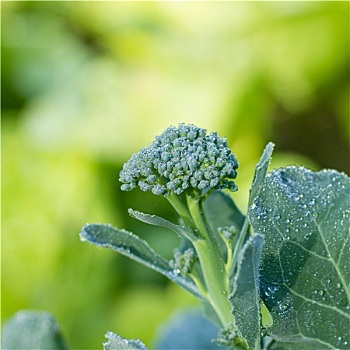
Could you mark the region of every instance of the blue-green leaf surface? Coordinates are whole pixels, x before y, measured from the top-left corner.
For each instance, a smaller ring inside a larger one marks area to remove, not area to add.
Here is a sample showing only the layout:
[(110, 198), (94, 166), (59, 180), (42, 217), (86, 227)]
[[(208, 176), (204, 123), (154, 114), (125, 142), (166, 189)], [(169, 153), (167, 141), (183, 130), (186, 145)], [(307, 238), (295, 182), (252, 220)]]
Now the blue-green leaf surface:
[(141, 340), (127, 339), (124, 338), (117, 334), (110, 331), (108, 332), (107, 332), (105, 336), (108, 340), (109, 341), (104, 342), (103, 345), (103, 349), (106, 350), (147, 350), (147, 348)]
[[(244, 222), (245, 217), (240, 211), (235, 204), (231, 197), (225, 193), (221, 191), (215, 191), (209, 195), (209, 196), (204, 202), (203, 207), (205, 214), (206, 219), (208, 223), (212, 229), (213, 235), (215, 236), (221, 251), (224, 257), (227, 255), (226, 250), (226, 246), (220, 237), (218, 233), (218, 227), (233, 227), (238, 232), (240, 232)], [(235, 236), (232, 243), (234, 247), (239, 235)]]
[(189, 279), (179, 274), (180, 273), (170, 268), (168, 261), (158, 254), (149, 246), (147, 242), (141, 239), (137, 236), (125, 230), (121, 230), (107, 224), (89, 224), (84, 226), (80, 236), (83, 241), (87, 241), (98, 246), (112, 249), (164, 275), (196, 296), (200, 298), (203, 296), (195, 284)]
[(160, 350), (227, 350), (227, 348), (215, 344), (212, 340), (217, 338), (219, 334), (219, 328), (214, 324), (204, 318), (201, 311), (196, 309), (190, 309), (188, 310), (183, 310), (171, 317), (171, 319), (162, 326), (156, 340), (155, 349)]
[(32, 311), (26, 310), (17, 312), (5, 325), (2, 334), (2, 349), (43, 349), (64, 350), (68, 350), (69, 348), (63, 337), (59, 326), (56, 320), (49, 312), (41, 311)]
[(245, 338), (248, 344), (249, 348), (256, 349), (260, 349), (260, 335), (261, 331), (260, 308), (259, 283), (259, 267), (263, 244), (263, 237), (258, 234), (249, 238), (240, 253), (237, 272), (233, 284), (233, 292), (229, 299), (232, 306), (232, 310), (235, 320), (235, 325), (238, 329), (241, 336)]
[(278, 342), (274, 342), (266, 348), (268, 349), (266, 350), (321, 350), (322, 348), (319, 344), (315, 344), (313, 345), (309, 343), (286, 343)]
[(208, 222), (212, 228), (215, 233), (219, 227), (230, 226), (234, 226), (239, 233), (243, 225), (245, 217), (240, 211), (235, 204), (231, 197), (221, 191), (215, 191), (206, 199), (203, 206), (206, 216)]
[(260, 159), (257, 165), (256, 166), (254, 177), (253, 179), (249, 197), (249, 204), (251, 204), (256, 196), (260, 187), (262, 184), (264, 180), (267, 173), (268, 167), (270, 163), (274, 147), (274, 144), (270, 141), (266, 146)]
[(128, 211), (131, 217), (135, 218), (142, 222), (152, 225), (163, 227), (167, 228), (177, 233), (178, 235), (190, 240), (197, 240), (198, 238), (195, 234), (185, 227), (183, 226), (177, 225), (161, 217), (154, 215), (147, 214), (131, 209), (128, 210)]
[(303, 342), (320, 349), (349, 349), (350, 343), (350, 293), (349, 289), (350, 277), (350, 245), (349, 230), (350, 208), (350, 188), (349, 177), (333, 170), (326, 170), (316, 173), (302, 168), (289, 167), (276, 170), (267, 176), (249, 211), (250, 222), (255, 232), (263, 234), (265, 239), (260, 275), (261, 295), (273, 318), (273, 324), (268, 330), (269, 335), (282, 342)]

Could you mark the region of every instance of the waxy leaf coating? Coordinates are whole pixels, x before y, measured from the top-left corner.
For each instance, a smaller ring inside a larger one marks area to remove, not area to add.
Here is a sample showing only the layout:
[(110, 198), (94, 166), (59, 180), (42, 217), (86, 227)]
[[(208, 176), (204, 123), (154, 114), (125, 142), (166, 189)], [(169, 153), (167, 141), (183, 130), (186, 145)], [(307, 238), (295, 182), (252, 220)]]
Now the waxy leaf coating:
[(232, 311), (235, 318), (235, 324), (239, 331), (241, 336), (245, 338), (250, 348), (260, 349), (260, 322), (261, 324), (260, 315), (259, 280), (259, 267), (263, 244), (263, 237), (258, 234), (251, 237), (246, 243), (240, 253), (237, 273), (234, 280), (234, 289), (232, 294), (229, 299), (232, 306)]
[(132, 233), (122, 229), (118, 229), (109, 224), (88, 224), (84, 226), (80, 236), (82, 241), (87, 241), (97, 246), (111, 249), (140, 263), (164, 275), (196, 296), (202, 299), (202, 295), (195, 284), (189, 279), (181, 275), (178, 271), (174, 271), (169, 265), (168, 261), (154, 251), (148, 244), (148, 243)]
[(261, 296), (273, 318), (273, 323), (267, 333), (281, 342), (309, 342), (310, 348), (327, 349), (348, 349), (350, 345), (350, 305), (349, 301), (350, 297), (349, 285), (350, 281), (350, 247), (349, 230), (350, 208), (350, 188), (349, 177), (334, 170), (324, 170), (316, 173), (304, 168), (289, 167), (276, 170), (267, 176), (249, 210), (249, 216), (254, 232), (264, 235), (265, 242), (262, 254), (260, 277)]

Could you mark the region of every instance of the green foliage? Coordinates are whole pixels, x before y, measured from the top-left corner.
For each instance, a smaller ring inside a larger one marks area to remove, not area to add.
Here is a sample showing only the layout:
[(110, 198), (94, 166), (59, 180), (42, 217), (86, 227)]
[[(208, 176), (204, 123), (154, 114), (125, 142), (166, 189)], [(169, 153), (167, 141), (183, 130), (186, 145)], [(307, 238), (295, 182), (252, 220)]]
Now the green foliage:
[(61, 333), (60, 327), (55, 319), (49, 312), (31, 311), (20, 311), (13, 316), (4, 326), (2, 334), (2, 348), (7, 350), (16, 349), (20, 350), (25, 349), (37, 349), (68, 350), (69, 348)]
[(236, 337), (245, 339), (249, 348), (256, 349), (260, 349), (261, 337), (260, 299), (259, 286), (259, 270), (264, 238), (260, 234), (256, 234), (247, 241), (240, 253), (238, 262), (237, 273), (234, 280), (233, 293), (229, 298), (232, 306), (232, 312), (234, 316), (235, 327), (237, 330), (233, 342)]
[(105, 336), (108, 340), (108, 341), (103, 343), (103, 349), (106, 350), (147, 350), (146, 346), (139, 340), (128, 340), (114, 333), (109, 331), (110, 332), (107, 332)]
[(226, 350), (228, 347), (222, 347), (212, 342), (212, 339), (217, 337), (218, 331), (219, 330), (217, 326), (203, 317), (201, 310), (193, 309), (178, 312), (167, 322), (161, 327), (160, 332), (155, 344), (155, 350), (169, 350), (173, 349), (190, 350), (198, 349), (205, 350)]
[(349, 177), (333, 170), (326, 170), (316, 173), (303, 168), (287, 167), (273, 172), (267, 177), (249, 211), (249, 215), (254, 231), (264, 235), (265, 239), (261, 265), (261, 296), (273, 318), (273, 325), (267, 329), (272, 337), (285, 342), (308, 342), (310, 347), (347, 349), (350, 343), (349, 334), (350, 317), (349, 313), (350, 303), (349, 285), (350, 277), (349, 239), (350, 199)]
[(252, 202), (256, 196), (266, 176), (271, 159), (274, 146), (272, 142), (268, 143), (257, 165), (256, 164), (255, 172), (250, 191), (249, 200), (249, 205), (253, 203)]
[[(183, 237), (185, 243), (175, 255), (175, 259), (167, 261), (152, 250), (147, 243), (131, 233), (116, 229), (109, 225), (86, 225), (81, 234), (82, 239), (99, 246), (109, 247), (142, 263), (163, 274), (204, 300), (204, 304), (210, 315), (222, 328), (218, 342), (233, 349), (252, 349), (271, 348), (281, 346), (294, 347), (293, 343), (300, 343), (311, 347), (344, 348), (350, 343), (346, 336), (350, 318), (349, 311), (349, 240), (350, 186), (347, 176), (334, 170), (326, 170), (316, 173), (299, 167), (286, 167), (267, 173), (274, 145), (269, 142), (256, 168), (250, 192), (248, 217), (244, 217), (237, 208), (233, 201), (216, 188), (189, 186), (186, 179), (182, 178), (186, 185), (180, 190), (165, 194), (178, 213), (183, 224), (178, 226), (160, 217), (130, 210), (129, 214), (145, 223), (166, 227)], [(150, 159), (133, 155), (132, 162), (123, 171), (124, 181), (128, 175), (134, 187), (144, 180), (136, 180), (130, 173), (142, 174), (144, 167), (151, 169)], [(261, 303), (266, 306), (272, 318), (272, 325), (263, 328), (261, 317)], [(164, 135), (178, 130), (170, 127), (162, 137), (168, 141), (168, 150), (175, 146), (177, 138)], [(191, 140), (195, 138), (185, 126), (181, 125), (187, 132), (183, 137)], [(165, 182), (172, 173), (160, 175)], [(155, 152), (152, 157), (155, 165), (155, 153), (161, 158), (163, 153)], [(249, 239), (249, 222), (252, 226), (253, 232)]]
[(184, 237), (186, 239), (190, 240), (194, 240), (198, 239), (198, 238), (194, 232), (188, 228), (182, 225), (178, 225), (174, 224), (163, 218), (155, 215), (151, 215), (130, 209), (128, 211), (130, 215), (130, 216), (143, 222), (148, 224), (167, 228), (172, 230), (180, 236)]
[(155, 252), (146, 242), (135, 235), (127, 231), (117, 229), (110, 225), (96, 224), (86, 225), (80, 234), (81, 240), (86, 241), (101, 247), (105, 247), (116, 251), (130, 258), (135, 260), (160, 273), (177, 283), (195, 295), (200, 297), (201, 293), (192, 281), (184, 277), (170, 267), (169, 262)]

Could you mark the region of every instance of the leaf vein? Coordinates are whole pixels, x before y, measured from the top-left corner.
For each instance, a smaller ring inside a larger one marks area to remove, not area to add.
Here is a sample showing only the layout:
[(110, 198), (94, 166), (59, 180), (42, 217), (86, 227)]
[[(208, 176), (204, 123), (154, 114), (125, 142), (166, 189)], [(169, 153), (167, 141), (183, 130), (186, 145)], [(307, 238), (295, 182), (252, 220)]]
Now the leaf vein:
[[(340, 270), (338, 265), (334, 260), (330, 252), (327, 244), (326, 243), (323, 231), (320, 226), (316, 223), (317, 226), (319, 230), (320, 235), (326, 250), (331, 262), (333, 265), (339, 277), (346, 292), (348, 299), (349, 301), (350, 299), (350, 291), (347, 285), (344, 277)], [(329, 213), (329, 208), (328, 211)]]
[(285, 283), (285, 287), (293, 294), (304, 300), (306, 302), (310, 302), (311, 304), (315, 304), (321, 307), (327, 308), (339, 313), (340, 314), (343, 316), (347, 317), (346, 318), (350, 319), (350, 315), (343, 311), (335, 307), (325, 304), (319, 302), (308, 298), (300, 294), (291, 288)]

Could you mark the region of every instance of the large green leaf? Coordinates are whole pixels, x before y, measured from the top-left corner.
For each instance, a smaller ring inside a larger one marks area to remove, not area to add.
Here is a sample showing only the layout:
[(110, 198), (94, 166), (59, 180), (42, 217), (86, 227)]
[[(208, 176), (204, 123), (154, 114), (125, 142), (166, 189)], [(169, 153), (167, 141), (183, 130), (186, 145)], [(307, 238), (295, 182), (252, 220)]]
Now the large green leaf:
[(107, 224), (89, 224), (84, 226), (80, 235), (81, 239), (101, 247), (109, 248), (118, 252), (164, 275), (196, 296), (202, 299), (202, 294), (191, 280), (180, 275), (178, 271), (174, 271), (169, 265), (168, 261), (158, 254), (149, 246), (147, 242), (141, 239), (137, 236), (125, 230), (121, 230)]
[(64, 350), (68, 350), (69, 348), (61, 333), (60, 327), (54, 317), (49, 312), (41, 311), (36, 311), (24, 310), (16, 313), (5, 325), (2, 334), (2, 349), (43, 349)]
[(276, 170), (267, 176), (249, 211), (250, 222), (255, 232), (263, 234), (265, 239), (261, 268), (261, 295), (273, 318), (273, 324), (268, 329), (268, 334), (282, 342), (307, 342), (321, 349), (348, 349), (350, 344), (350, 301), (349, 283), (350, 279), (350, 250), (349, 229), (350, 207), (350, 188), (349, 177), (333, 170), (326, 170), (316, 173), (302, 168), (289, 167)]
[(251, 237), (246, 243), (241, 251), (239, 256), (237, 273), (234, 280), (233, 287), (233, 292), (229, 299), (232, 306), (232, 310), (235, 320), (235, 325), (238, 329), (241, 336), (245, 338), (248, 344), (249, 348), (260, 349), (260, 337), (261, 331), (260, 308), (259, 283), (259, 268), (263, 244), (263, 237), (258, 234)]

